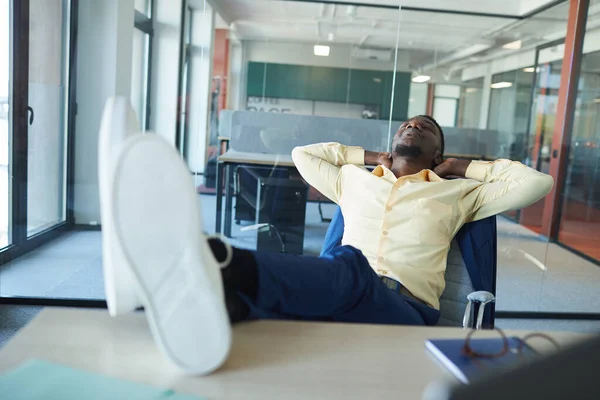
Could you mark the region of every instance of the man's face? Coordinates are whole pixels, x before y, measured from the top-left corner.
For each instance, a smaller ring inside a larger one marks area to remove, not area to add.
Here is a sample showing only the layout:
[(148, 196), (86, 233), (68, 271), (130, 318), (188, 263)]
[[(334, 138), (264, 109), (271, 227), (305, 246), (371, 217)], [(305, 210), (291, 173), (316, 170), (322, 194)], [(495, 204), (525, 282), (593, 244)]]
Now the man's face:
[(433, 122), (426, 118), (422, 117), (414, 117), (401, 125), (395, 135), (392, 144), (392, 150), (395, 156), (415, 158), (424, 158), (431, 159), (433, 163), (437, 158), (441, 158), (441, 134)]

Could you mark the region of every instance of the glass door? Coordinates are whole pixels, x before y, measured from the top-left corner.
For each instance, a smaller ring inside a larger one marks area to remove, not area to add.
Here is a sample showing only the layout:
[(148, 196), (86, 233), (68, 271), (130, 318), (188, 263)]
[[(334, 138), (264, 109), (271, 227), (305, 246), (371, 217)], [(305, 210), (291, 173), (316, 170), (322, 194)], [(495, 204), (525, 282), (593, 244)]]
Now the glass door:
[(28, 101), (30, 113), (29, 118), (27, 149), (27, 238), (65, 222), (66, 218), (66, 159), (68, 55), (68, 2), (63, 0), (30, 0)]
[[(536, 61), (533, 67), (533, 83), (531, 110), (529, 121), (529, 133), (526, 139), (527, 153), (526, 164), (544, 173), (549, 173), (552, 141), (555, 122), (562, 63), (564, 55), (564, 46), (563, 41), (550, 43), (538, 48), (536, 52)], [(536, 232), (541, 233), (545, 200), (543, 199), (520, 212), (519, 219), (521, 224)]]
[(600, 195), (600, 51), (595, 51), (583, 55), (574, 118), (568, 161), (565, 166), (565, 182), (561, 196), (560, 228), (558, 234), (558, 241), (581, 254), (597, 264), (600, 259)]
[(9, 0), (0, 0), (0, 249), (5, 248), (11, 244), (11, 223), (10, 219), (11, 215), (10, 210), (11, 199), (10, 182), (10, 153), (11, 121), (11, 101), (10, 90), (12, 57), (10, 44), (12, 39), (11, 30), (11, 5)]
[[(68, 104), (73, 100), (69, 94), (71, 47), (71, 12), (77, 0), (0, 0), (0, 266), (61, 234), (63, 226), (67, 225), (67, 192), (68, 126), (74, 121), (69, 115)], [(4, 294), (5, 287), (0, 286), (0, 295)]]

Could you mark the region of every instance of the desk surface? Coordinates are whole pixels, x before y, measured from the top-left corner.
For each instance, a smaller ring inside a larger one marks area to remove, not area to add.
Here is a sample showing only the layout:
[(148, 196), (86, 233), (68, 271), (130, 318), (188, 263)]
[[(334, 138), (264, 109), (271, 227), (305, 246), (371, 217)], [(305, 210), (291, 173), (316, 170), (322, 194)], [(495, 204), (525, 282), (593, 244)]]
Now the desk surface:
[[(443, 328), (267, 321), (256, 321), (234, 326), (233, 345), (228, 361), (220, 370), (206, 377), (186, 377), (161, 356), (153, 343), (144, 315), (137, 313), (112, 319), (105, 310), (92, 310), (47, 308), (0, 350), (0, 372), (13, 368), (29, 358), (41, 359), (128, 380), (203, 396), (210, 399), (297, 398), (355, 399), (386, 398), (420, 399), (425, 388), (430, 381), (441, 379), (452, 379), (424, 349), (424, 340), (428, 338), (463, 338), (466, 332), (458, 328)], [(552, 336), (564, 344), (576, 342), (588, 336), (565, 333), (551, 333)]]
[(221, 162), (234, 163), (249, 164), (264, 165), (293, 167), (294, 165), (291, 155), (257, 153), (245, 152), (241, 152), (233, 150), (229, 150), (222, 155), (217, 159)]

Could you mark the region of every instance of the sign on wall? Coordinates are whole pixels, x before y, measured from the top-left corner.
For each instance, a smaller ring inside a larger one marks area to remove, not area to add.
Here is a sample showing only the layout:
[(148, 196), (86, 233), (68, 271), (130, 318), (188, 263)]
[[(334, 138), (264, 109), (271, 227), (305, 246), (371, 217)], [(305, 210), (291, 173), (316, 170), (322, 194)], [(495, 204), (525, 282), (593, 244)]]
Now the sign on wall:
[(379, 114), (378, 106), (372, 106), (355, 104), (331, 102), (274, 98), (267, 98), (250, 96), (247, 100), (247, 105), (246, 109), (249, 111), (279, 113), (283, 113), (343, 118), (370, 119), (377, 119)]
[(282, 99), (275, 98), (255, 97), (248, 97), (246, 109), (250, 111), (281, 113), (287, 113), (305, 115), (313, 115), (313, 102), (306, 100)]

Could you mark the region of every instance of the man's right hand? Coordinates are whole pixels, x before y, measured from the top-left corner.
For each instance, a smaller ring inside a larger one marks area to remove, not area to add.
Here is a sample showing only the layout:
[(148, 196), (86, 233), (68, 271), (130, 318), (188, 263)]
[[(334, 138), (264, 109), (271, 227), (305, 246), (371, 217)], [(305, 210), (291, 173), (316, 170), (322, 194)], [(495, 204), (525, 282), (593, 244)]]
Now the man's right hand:
[(393, 161), (391, 153), (387, 152), (381, 152), (365, 151), (364, 160), (365, 165), (382, 165), (390, 169), (392, 166)]

